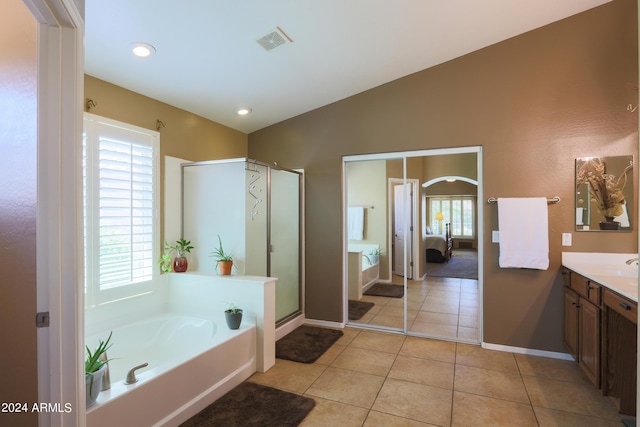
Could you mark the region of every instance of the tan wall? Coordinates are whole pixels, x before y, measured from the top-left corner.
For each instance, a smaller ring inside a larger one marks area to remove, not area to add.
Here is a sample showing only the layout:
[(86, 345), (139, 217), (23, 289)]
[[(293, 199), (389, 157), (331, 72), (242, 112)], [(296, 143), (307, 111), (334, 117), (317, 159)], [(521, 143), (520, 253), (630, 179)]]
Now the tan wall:
[[(37, 154), (37, 90), (36, 49), (37, 35), (36, 22), (21, 0), (5, 0), (0, 15), (0, 108), (0, 168), (2, 175), (0, 182), (0, 257), (3, 261), (2, 275), (0, 283), (0, 340), (3, 349), (0, 353), (0, 402), (27, 403), (30, 408), (38, 399), (37, 364), (37, 340), (35, 323), (36, 303), (36, 274)], [(9, 413), (3, 411), (0, 415), (0, 425), (13, 426), (38, 426), (37, 413)]]
[(310, 318), (342, 322), (341, 156), (345, 155), (478, 145), (483, 146), (484, 190), (487, 196), (561, 196), (562, 203), (549, 207), (550, 268), (546, 272), (498, 269), (498, 245), (490, 243), (491, 230), (497, 229), (497, 206), (479, 202), (485, 214), (484, 275), (484, 342), (562, 352), (562, 284), (559, 274), (562, 232), (573, 232), (573, 251), (637, 252), (637, 228), (631, 233), (574, 233), (574, 161), (575, 157), (632, 154), (637, 152), (637, 116), (625, 110), (628, 104), (637, 105), (637, 8), (635, 0), (616, 0), (611, 3), (335, 103), (275, 125), (249, 135), (249, 156), (260, 160), (277, 161), (280, 166), (306, 169), (306, 261), (323, 259), (322, 263), (306, 262), (306, 314)]
[[(156, 130), (156, 120), (162, 121), (166, 126), (160, 128), (161, 180), (161, 212), (164, 212), (164, 175), (163, 171), (165, 155), (193, 161), (201, 161), (231, 158), (247, 157), (248, 143), (248, 136), (243, 133), (183, 110), (85, 74), (85, 98), (92, 100), (98, 105), (90, 109), (90, 113), (146, 128)], [(164, 230), (164, 219), (161, 215), (161, 230)]]

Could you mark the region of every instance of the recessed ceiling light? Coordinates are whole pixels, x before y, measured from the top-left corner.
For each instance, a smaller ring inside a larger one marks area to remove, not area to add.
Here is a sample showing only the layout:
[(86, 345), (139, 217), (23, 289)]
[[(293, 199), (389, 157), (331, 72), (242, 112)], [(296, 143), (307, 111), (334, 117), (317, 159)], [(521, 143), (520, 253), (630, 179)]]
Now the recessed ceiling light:
[(241, 108), (237, 110), (237, 114), (243, 116), (248, 115), (252, 110), (248, 108)]
[(133, 54), (139, 57), (147, 57), (156, 52), (155, 47), (147, 43), (142, 42), (138, 42), (131, 45), (132, 50)]
[(446, 179), (446, 182), (452, 183), (456, 181), (456, 179)]

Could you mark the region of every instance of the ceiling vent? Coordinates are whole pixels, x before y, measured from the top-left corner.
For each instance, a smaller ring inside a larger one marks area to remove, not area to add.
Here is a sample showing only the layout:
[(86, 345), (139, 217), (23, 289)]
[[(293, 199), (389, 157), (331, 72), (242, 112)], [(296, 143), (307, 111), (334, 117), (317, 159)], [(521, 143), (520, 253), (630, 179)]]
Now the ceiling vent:
[(266, 51), (270, 51), (282, 45), (293, 42), (292, 40), (280, 27), (276, 27), (275, 29), (257, 40), (257, 41)]

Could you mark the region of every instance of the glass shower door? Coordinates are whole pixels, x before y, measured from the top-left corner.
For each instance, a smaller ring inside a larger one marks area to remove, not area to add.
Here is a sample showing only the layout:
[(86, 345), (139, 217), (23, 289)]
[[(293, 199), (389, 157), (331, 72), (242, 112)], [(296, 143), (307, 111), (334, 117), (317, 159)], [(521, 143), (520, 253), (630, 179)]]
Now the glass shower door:
[(270, 197), (269, 264), (268, 276), (278, 278), (276, 285), (276, 321), (279, 322), (301, 312), (300, 237), (300, 175), (293, 172), (271, 168)]

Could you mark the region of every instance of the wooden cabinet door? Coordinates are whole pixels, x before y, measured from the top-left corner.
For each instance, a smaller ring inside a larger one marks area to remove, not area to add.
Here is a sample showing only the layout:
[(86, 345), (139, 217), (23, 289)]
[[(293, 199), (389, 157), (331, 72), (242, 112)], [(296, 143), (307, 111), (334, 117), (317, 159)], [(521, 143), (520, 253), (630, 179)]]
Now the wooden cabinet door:
[(578, 360), (579, 364), (587, 376), (596, 387), (600, 388), (600, 309), (583, 298), (579, 298), (579, 319)]
[(578, 360), (578, 295), (570, 289), (566, 288), (564, 290), (564, 342), (569, 352), (577, 362)]

